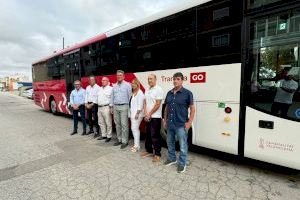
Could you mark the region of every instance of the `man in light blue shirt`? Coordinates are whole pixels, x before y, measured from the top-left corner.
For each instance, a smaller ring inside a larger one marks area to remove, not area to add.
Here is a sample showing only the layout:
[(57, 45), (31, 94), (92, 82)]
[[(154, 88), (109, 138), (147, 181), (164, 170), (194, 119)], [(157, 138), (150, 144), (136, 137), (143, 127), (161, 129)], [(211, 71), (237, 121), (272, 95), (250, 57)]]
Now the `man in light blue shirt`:
[(74, 83), (74, 85), (75, 89), (71, 92), (70, 99), (70, 103), (72, 107), (73, 113), (74, 129), (71, 135), (77, 134), (78, 122), (78, 113), (80, 113), (80, 115), (83, 125), (83, 130), (82, 135), (86, 135), (86, 129), (85, 110), (85, 98), (86, 94), (85, 90), (81, 87), (81, 82), (78, 80), (77, 79)]
[(111, 111), (114, 116), (114, 121), (116, 125), (117, 139), (119, 140), (113, 145), (116, 146), (121, 145), (121, 149), (127, 148), (128, 144), (128, 136), (129, 131), (128, 124), (128, 115), (129, 103), (132, 93), (132, 89), (130, 83), (129, 83), (124, 80), (125, 76), (124, 71), (118, 69), (117, 74), (117, 81), (118, 82), (113, 85), (111, 102), (110, 103)]

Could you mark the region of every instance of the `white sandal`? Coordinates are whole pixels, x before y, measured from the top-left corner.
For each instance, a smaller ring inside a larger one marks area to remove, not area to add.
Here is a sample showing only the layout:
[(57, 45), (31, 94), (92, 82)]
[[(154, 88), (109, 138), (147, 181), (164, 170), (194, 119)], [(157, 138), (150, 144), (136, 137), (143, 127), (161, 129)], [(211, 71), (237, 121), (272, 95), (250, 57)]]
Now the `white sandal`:
[(131, 151), (134, 153), (138, 152), (140, 148), (135, 146), (133, 147), (132, 147)]

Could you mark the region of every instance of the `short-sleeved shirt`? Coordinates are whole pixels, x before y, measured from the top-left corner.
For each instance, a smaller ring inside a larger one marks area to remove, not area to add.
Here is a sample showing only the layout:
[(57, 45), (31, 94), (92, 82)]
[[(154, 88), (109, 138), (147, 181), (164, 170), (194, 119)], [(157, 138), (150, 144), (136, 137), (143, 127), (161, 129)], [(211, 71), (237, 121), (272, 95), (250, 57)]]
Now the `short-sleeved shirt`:
[[(148, 113), (152, 110), (156, 103), (156, 100), (162, 100), (164, 96), (164, 93), (161, 87), (157, 85), (153, 86), (155, 87), (148, 88), (146, 89), (145, 94), (146, 108)], [(151, 118), (162, 118), (162, 107), (160, 104), (160, 106), (157, 110), (157, 111), (152, 114)]]
[(108, 85), (104, 87), (103, 86), (99, 88), (98, 93), (98, 101), (97, 101), (99, 106), (109, 105), (111, 100), (112, 91), (112, 87)]
[(278, 87), (277, 92), (274, 101), (276, 102), (288, 104), (292, 104), (293, 97), (295, 92), (290, 93), (282, 89), (281, 87), (291, 90), (295, 90), (296, 91), (298, 87), (298, 83), (296, 81), (292, 80), (286, 80), (282, 79), (284, 80), (280, 80), (279, 89)]
[(117, 83), (113, 84), (112, 92), (112, 96), (110, 104), (110, 106), (125, 104), (129, 104), (129, 101), (132, 94), (132, 89), (131, 84), (124, 80), (120, 83)]
[(168, 128), (177, 128), (184, 127), (185, 123), (189, 120), (188, 114), (188, 110), (191, 104), (192, 106), (193, 104), (193, 96), (192, 92), (182, 87), (181, 89), (174, 94), (174, 89), (170, 90), (167, 94), (165, 101), (165, 103), (168, 107), (168, 117), (167, 122)]

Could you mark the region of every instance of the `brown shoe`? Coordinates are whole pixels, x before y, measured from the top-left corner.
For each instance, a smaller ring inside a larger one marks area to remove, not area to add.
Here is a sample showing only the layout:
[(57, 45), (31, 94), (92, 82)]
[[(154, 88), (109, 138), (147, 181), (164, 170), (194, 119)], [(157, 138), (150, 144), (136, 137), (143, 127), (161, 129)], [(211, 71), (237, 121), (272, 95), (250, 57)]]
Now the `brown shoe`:
[(142, 155), (140, 156), (144, 158), (147, 157), (152, 156), (152, 154), (146, 151), (143, 152), (139, 155)]
[(160, 156), (155, 155), (152, 160), (152, 162), (160, 162), (161, 158)]

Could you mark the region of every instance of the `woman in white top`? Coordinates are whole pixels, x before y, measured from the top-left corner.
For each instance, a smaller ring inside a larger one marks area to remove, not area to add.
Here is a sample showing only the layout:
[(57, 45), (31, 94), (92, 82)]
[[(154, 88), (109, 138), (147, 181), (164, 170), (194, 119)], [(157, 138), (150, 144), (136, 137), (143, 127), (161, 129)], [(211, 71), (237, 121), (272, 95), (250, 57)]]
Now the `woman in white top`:
[(140, 124), (143, 119), (144, 115), (143, 109), (144, 95), (142, 91), (140, 89), (140, 82), (136, 79), (135, 78), (132, 82), (132, 90), (133, 90), (131, 99), (130, 100), (130, 113), (131, 125), (131, 129), (133, 134), (134, 140), (134, 144), (132, 148), (131, 149), (132, 152), (137, 152), (140, 148), (140, 132), (139, 128)]

